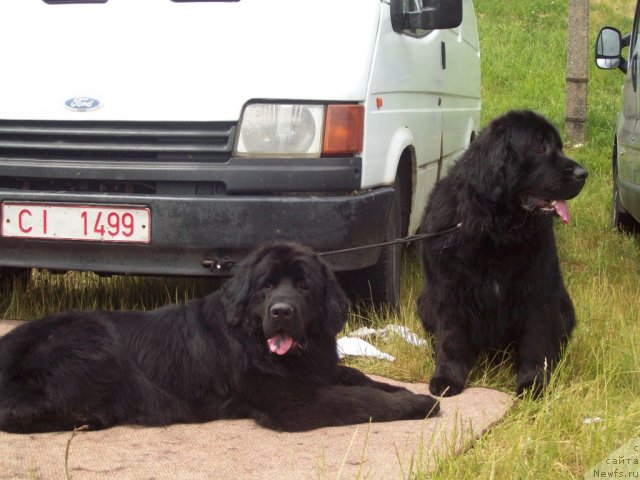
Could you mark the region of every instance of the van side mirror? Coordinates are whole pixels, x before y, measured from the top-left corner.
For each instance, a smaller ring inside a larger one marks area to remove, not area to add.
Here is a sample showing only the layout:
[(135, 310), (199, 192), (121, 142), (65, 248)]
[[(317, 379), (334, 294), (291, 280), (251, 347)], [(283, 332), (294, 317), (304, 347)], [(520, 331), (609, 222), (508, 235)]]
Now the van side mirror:
[(627, 68), (627, 62), (622, 56), (622, 47), (628, 45), (628, 40), (626, 45), (623, 44), (623, 39), (620, 33), (617, 29), (610, 27), (603, 27), (599, 33), (596, 41), (595, 50), (595, 61), (598, 68), (605, 69), (614, 69), (618, 68), (626, 74)]
[(425, 30), (448, 29), (458, 27), (462, 22), (462, 0), (390, 0), (390, 9), (392, 26), (395, 32), (402, 32), (406, 30)]

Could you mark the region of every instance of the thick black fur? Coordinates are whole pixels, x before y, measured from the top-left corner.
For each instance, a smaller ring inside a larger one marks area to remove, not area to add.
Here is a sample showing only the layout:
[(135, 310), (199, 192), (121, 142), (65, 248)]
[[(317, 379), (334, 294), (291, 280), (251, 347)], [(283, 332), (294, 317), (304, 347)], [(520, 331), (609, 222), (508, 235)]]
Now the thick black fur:
[[(359, 371), (338, 365), (335, 337), (347, 319), (347, 299), (330, 270), (312, 251), (296, 245), (286, 244), (257, 249), (240, 265), (237, 273), (218, 292), (182, 305), (172, 305), (149, 312), (134, 311), (66, 313), (29, 322), (0, 338), (0, 430), (15, 432), (40, 432), (72, 429), (84, 425), (96, 430), (118, 424), (159, 425), (250, 417), (267, 428), (292, 431), (363, 422), (425, 418), (438, 412), (439, 404), (431, 396), (414, 394), (405, 389), (371, 380)], [(283, 332), (294, 340), (288, 353), (278, 356), (270, 350), (266, 339)]]
[(468, 150), (437, 185), (432, 193), (421, 227), (422, 232), (437, 232), (462, 223), (460, 231), (421, 243), (421, 250), (425, 275), (423, 290), (418, 300), (419, 315), (426, 330), (434, 335), (436, 368), (430, 383), (430, 392), (436, 395), (456, 395), (463, 390), (470, 370), (481, 352), (513, 349), (515, 354), (519, 395), (531, 388), (535, 396), (540, 394), (549, 379), (549, 375), (573, 329), (575, 321), (573, 305), (562, 281), (552, 223), (555, 210), (550, 201), (574, 198), (581, 191), (587, 176), (586, 170), (564, 155), (560, 138), (554, 127), (542, 116), (528, 111), (512, 111), (494, 120), (470, 146)]

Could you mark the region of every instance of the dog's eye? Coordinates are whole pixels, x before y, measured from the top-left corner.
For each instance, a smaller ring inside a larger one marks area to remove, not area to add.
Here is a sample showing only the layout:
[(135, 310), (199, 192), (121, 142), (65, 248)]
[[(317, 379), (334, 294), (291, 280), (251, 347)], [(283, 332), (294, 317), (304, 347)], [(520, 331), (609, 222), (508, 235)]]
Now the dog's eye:
[(263, 284), (263, 289), (273, 289), (274, 287), (274, 283), (270, 281), (267, 282)]
[(546, 145), (541, 145), (537, 147), (536, 152), (537, 155), (545, 155), (548, 153), (548, 149)]
[(300, 280), (297, 285), (299, 289), (304, 290), (309, 290), (307, 283), (302, 280)]

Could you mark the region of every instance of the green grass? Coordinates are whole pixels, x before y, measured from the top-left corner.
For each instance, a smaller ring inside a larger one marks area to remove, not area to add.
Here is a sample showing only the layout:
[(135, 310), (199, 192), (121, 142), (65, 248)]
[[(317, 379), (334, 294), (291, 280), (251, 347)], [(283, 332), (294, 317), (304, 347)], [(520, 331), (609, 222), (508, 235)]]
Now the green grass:
[[(538, 401), (525, 400), (518, 403), (505, 420), (463, 453), (438, 463), (434, 473), (415, 472), (415, 478), (460, 479), (487, 478), (581, 478), (586, 470), (632, 438), (640, 435), (640, 244), (637, 239), (617, 235), (609, 226), (611, 180), (610, 175), (611, 142), (623, 79), (622, 73), (597, 70), (590, 59), (589, 86), (588, 139), (582, 148), (567, 149), (567, 153), (587, 167), (591, 173), (583, 193), (571, 203), (572, 223), (556, 228), (564, 277), (574, 301), (579, 324), (544, 398)], [(475, 0), (482, 48), (483, 104), (483, 123), (511, 108), (536, 109), (563, 129), (566, 58), (567, 0)], [(0, 306), (5, 318), (31, 318), (63, 309), (107, 308), (150, 308), (204, 294), (216, 286), (210, 281), (115, 277), (107, 278), (75, 273), (56, 276), (37, 272), (28, 288), (9, 291), (0, 298)], [(360, 359), (352, 363), (365, 370), (405, 380), (426, 382), (434, 369), (430, 351), (393, 341), (379, 346), (399, 359), (394, 363)], [(389, 323), (401, 323), (421, 333), (414, 307), (422, 276), (416, 256), (410, 250), (405, 256), (401, 309), (397, 315), (351, 315), (347, 331), (365, 325), (383, 326)], [(634, 0), (590, 0), (590, 53), (598, 29), (606, 23), (629, 32)], [(469, 384), (493, 387), (510, 393), (515, 391), (515, 377), (508, 363), (486, 362), (474, 369)], [(603, 421), (587, 425), (584, 419), (599, 416)]]

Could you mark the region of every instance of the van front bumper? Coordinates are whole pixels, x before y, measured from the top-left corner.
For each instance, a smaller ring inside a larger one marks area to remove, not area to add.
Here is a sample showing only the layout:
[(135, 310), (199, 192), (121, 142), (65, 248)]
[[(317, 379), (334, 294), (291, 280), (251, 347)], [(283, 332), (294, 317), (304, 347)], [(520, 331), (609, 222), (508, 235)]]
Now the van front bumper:
[[(328, 193), (314, 194), (247, 195), (177, 196), (171, 195), (115, 194), (26, 191), (0, 188), (0, 201), (44, 204), (48, 203), (148, 207), (151, 213), (151, 239), (149, 244), (131, 244), (82, 241), (0, 238), (0, 266), (31, 267), (55, 270), (84, 270), (108, 273), (203, 276), (227, 274), (203, 265), (207, 259), (228, 257), (237, 262), (256, 246), (283, 241), (298, 242), (322, 252), (383, 242), (394, 191), (389, 186), (366, 191), (339, 195)], [(377, 261), (381, 248), (374, 248), (352, 253), (327, 256), (326, 260), (335, 271), (360, 269), (371, 265)]]

